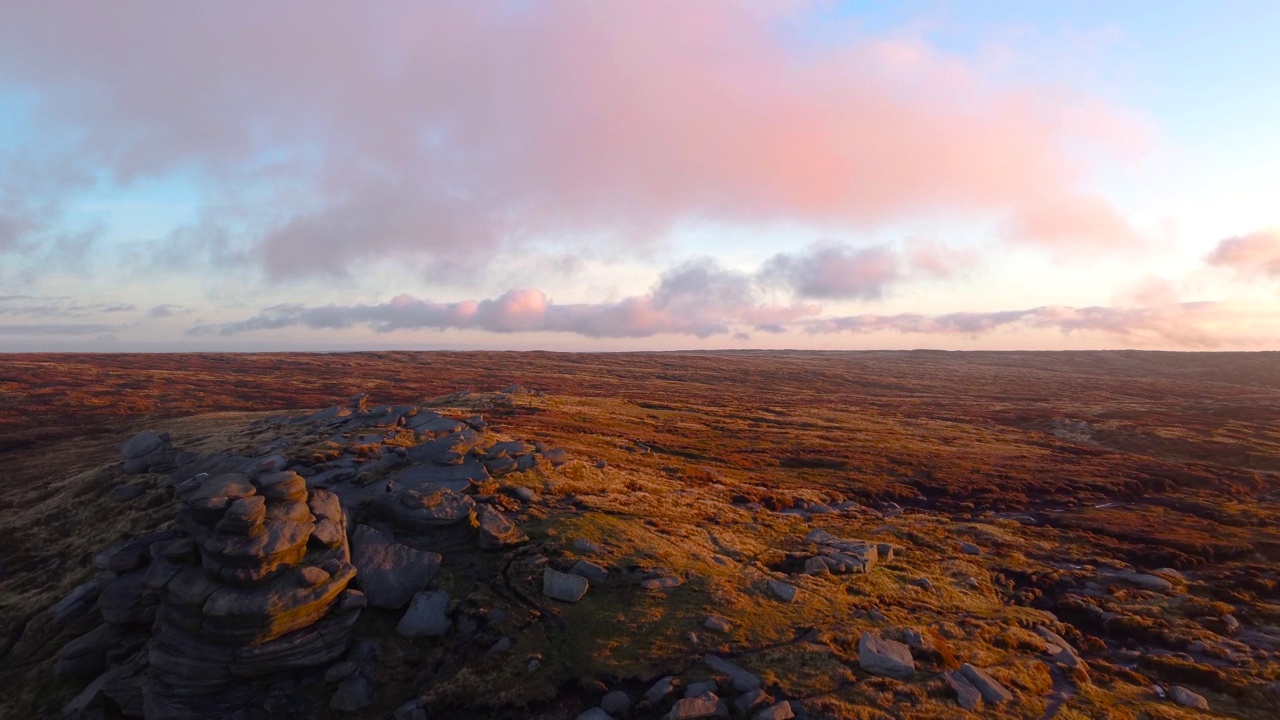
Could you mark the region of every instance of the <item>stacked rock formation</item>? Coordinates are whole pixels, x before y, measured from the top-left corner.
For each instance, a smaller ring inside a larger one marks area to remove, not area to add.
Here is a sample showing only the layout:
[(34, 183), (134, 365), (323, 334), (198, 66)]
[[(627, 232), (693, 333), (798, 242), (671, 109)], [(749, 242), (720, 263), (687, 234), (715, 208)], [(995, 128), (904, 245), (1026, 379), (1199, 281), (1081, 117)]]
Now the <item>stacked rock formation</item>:
[(182, 505), (176, 522), (182, 536), (153, 546), (154, 559), (145, 575), (145, 584), (157, 593), (160, 601), (149, 649), (150, 675), (145, 697), (146, 717), (221, 717), (243, 702), (244, 680), (328, 662), (347, 651), (351, 630), (365, 602), (363, 594), (346, 586), (355, 575), (347, 542), (344, 513), (334, 493), (321, 489), (308, 491), (303, 478), (291, 472), (272, 472), (253, 478), (238, 474), (194, 477), (177, 485), (176, 496)]
[(157, 433), (151, 430), (145, 430), (138, 433), (121, 446), (124, 473), (137, 474), (149, 472), (168, 472), (176, 468), (177, 464), (175, 451), (168, 433)]

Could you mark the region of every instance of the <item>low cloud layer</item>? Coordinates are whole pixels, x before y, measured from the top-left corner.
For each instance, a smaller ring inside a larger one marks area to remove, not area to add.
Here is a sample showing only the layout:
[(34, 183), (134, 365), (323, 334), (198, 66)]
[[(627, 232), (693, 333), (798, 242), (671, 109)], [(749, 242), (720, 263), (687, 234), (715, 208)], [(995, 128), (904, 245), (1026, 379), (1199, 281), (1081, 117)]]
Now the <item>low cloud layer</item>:
[(1280, 279), (1280, 229), (1273, 228), (1245, 235), (1223, 239), (1207, 257), (1206, 262), (1211, 265), (1231, 269), (1244, 276), (1264, 277)]
[[(1131, 145), (1137, 133), (1124, 113), (1072, 89), (992, 80), (981, 66), (915, 38), (862, 36), (846, 25), (825, 43), (797, 43), (789, 33), (797, 22), (822, 22), (806, 3), (654, 2), (607, 4), (561, 0), (521, 3), (380, 3), (376, 11), (359, 4), (318, 0), (200, 5), (140, 0), (100, 3), (49, 0), (0, 6), (0, 78), (33, 94), (23, 127), (41, 131), (9, 165), (68, 167), (0, 210), (0, 252), (57, 223), (60, 199), (94, 181), (119, 185), (184, 176), (201, 188), (205, 216), (167, 239), (225, 260), (258, 263), (275, 277), (351, 274), (362, 261), (392, 256), (451, 261), (519, 247), (546, 237), (624, 244), (653, 241), (686, 217), (730, 223), (809, 222), (864, 229), (927, 211), (990, 219), (1011, 240), (1045, 246), (1106, 248), (1133, 243), (1137, 234), (1109, 202), (1082, 189), (1092, 169), (1077, 159)], [(875, 259), (838, 256), (869, 273), (863, 281), (800, 275), (803, 266), (781, 264), (777, 270), (810, 297), (875, 297)], [(234, 248), (212, 253), (209, 238), (240, 237)]]
[(376, 331), (473, 329), (497, 333), (534, 332), (566, 332), (592, 338), (636, 338), (662, 334), (689, 335), (702, 338), (729, 333), (733, 327), (745, 326), (762, 331), (776, 331), (801, 318), (818, 314), (820, 307), (801, 303), (783, 306), (758, 303), (750, 276), (724, 270), (708, 260), (683, 265), (664, 274), (651, 293), (614, 302), (583, 304), (556, 304), (538, 289), (514, 289), (494, 299), (441, 303), (400, 295), (383, 304), (311, 307), (287, 304), (269, 308), (244, 321), (219, 326), (199, 325), (191, 333), (230, 335), (257, 330), (302, 326), (315, 329), (340, 329), (362, 324)]
[(981, 312), (962, 312), (934, 315), (907, 313), (883, 316), (870, 314), (822, 319), (805, 325), (805, 331), (813, 334), (836, 333), (862, 334), (888, 331), (900, 333), (939, 336), (955, 335), (978, 337), (1001, 330), (1026, 329), (1052, 329), (1066, 334), (1081, 333), (1101, 333), (1136, 344), (1160, 343), (1186, 348), (1210, 349), (1220, 346), (1227, 340), (1211, 326), (1232, 317), (1219, 303), (1179, 303), (1148, 307), (1082, 307), (1049, 306), (1007, 311)]

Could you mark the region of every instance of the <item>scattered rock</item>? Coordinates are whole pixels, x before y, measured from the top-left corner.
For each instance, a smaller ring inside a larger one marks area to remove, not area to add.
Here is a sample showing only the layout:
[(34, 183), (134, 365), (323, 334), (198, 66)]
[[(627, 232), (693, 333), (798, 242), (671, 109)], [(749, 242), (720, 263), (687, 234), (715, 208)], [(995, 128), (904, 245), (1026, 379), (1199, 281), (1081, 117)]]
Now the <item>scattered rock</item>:
[(667, 676), (660, 679), (644, 694), (643, 699), (652, 706), (657, 706), (661, 704), (664, 699), (673, 694), (678, 686), (678, 680), (673, 676)]
[(373, 704), (374, 696), (372, 683), (363, 674), (356, 674), (341, 682), (331, 700), (329, 707), (334, 710), (347, 713), (355, 713), (365, 709)]
[(1169, 688), (1168, 695), (1170, 699), (1182, 706), (1204, 710), (1209, 710), (1209, 705), (1206, 698), (1194, 692), (1180, 686), (1175, 685)]
[(739, 714), (744, 717), (750, 717), (756, 712), (767, 707), (773, 702), (773, 698), (766, 693), (763, 689), (757, 688), (741, 694), (734, 704)]
[(880, 635), (863, 631), (859, 643), (859, 664), (862, 669), (873, 674), (908, 679), (914, 675), (915, 667), (909, 648), (903, 643), (882, 638)]
[(1158, 576), (1129, 570), (1125, 570), (1114, 574), (1115, 578), (1119, 579), (1141, 588), (1157, 592), (1168, 592), (1173, 590), (1174, 586), (1170, 581)]
[(729, 677), (732, 685), (737, 691), (744, 693), (759, 689), (762, 684), (760, 677), (731, 662), (714, 655), (709, 655), (704, 658), (703, 662), (714, 670)]
[(410, 606), (396, 627), (396, 631), (400, 636), (409, 638), (424, 637), (438, 637), (446, 634), (452, 626), (452, 621), (448, 618), (446, 613), (450, 600), (449, 592), (442, 590), (418, 592), (414, 595)]
[(712, 692), (706, 692), (696, 697), (687, 697), (678, 700), (666, 717), (670, 720), (689, 720), (699, 718), (715, 717), (720, 703), (719, 697)]
[(605, 712), (612, 716), (619, 717), (630, 714), (632, 703), (630, 696), (625, 692), (621, 690), (616, 690), (608, 693), (601, 699), (600, 706)]
[(572, 574), (578, 575), (588, 579), (592, 584), (601, 585), (607, 580), (608, 574), (608, 570), (601, 566), (595, 563), (579, 559), (569, 571)]
[(770, 579), (767, 584), (770, 591), (780, 600), (787, 603), (795, 602), (797, 594), (797, 588), (793, 585), (781, 581)]
[(704, 628), (717, 632), (726, 633), (732, 629), (732, 624), (724, 618), (717, 616), (709, 616), (704, 623)]
[(1013, 695), (1002, 685), (983, 670), (965, 662), (958, 672), (977, 689), (985, 701), (993, 705), (998, 705), (1012, 699)]
[(963, 554), (974, 556), (982, 555), (982, 551), (980, 547), (970, 542), (961, 542), (960, 549)]
[(328, 669), (324, 676), (325, 681), (331, 683), (338, 683), (352, 676), (359, 670), (359, 666), (355, 662), (349, 661), (344, 661), (335, 664)]
[(958, 671), (948, 671), (943, 673), (944, 679), (956, 694), (958, 705), (967, 710), (973, 710), (981, 703), (982, 695), (976, 687)]
[(499, 512), (486, 504), (476, 505), (476, 515), (479, 534), (479, 545), (482, 549), (493, 550), (498, 550), (523, 544), (529, 540), (528, 536), (516, 527), (514, 523)]
[(546, 596), (559, 600), (569, 602), (578, 602), (586, 593), (590, 584), (586, 577), (557, 571), (548, 567), (544, 572), (543, 581), (543, 592)]
[(752, 720), (790, 720), (796, 717), (789, 701), (781, 701), (771, 706), (759, 709), (752, 717)]
[(426, 587), (438, 571), (442, 558), (437, 553), (415, 549), (396, 542), (391, 533), (366, 525), (359, 525), (353, 535), (352, 542), (354, 547), (352, 561), (356, 568), (358, 581), (371, 606), (390, 609), (404, 607), (416, 593)]

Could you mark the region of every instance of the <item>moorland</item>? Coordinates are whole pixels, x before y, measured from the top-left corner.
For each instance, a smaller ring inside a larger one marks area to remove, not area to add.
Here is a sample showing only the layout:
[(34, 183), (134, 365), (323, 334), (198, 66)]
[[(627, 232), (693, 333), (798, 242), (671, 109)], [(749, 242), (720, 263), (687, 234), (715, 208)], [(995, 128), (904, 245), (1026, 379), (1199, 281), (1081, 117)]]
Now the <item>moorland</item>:
[[(1275, 718), (1280, 706), (1280, 353), (1025, 352), (741, 352), (654, 353), (20, 354), (0, 356), (0, 717), (164, 717), (584, 717), (1033, 718)], [(231, 561), (234, 538), (273, 538), (296, 535), (289, 547)], [(374, 579), (397, 562), (422, 576), (399, 597)], [(214, 693), (188, 683), (197, 665), (230, 673)], [(210, 586), (193, 606), (174, 583), (185, 572)], [(265, 608), (241, 612), (249, 597), (267, 597)], [(244, 603), (215, 610), (215, 593)]]

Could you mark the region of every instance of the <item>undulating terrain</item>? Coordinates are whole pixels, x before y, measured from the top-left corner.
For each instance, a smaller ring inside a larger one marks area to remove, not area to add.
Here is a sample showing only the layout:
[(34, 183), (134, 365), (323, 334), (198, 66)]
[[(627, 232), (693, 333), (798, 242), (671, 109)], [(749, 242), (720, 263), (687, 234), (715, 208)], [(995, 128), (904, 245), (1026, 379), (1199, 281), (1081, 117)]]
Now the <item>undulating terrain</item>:
[(0, 355), (0, 718), (73, 717), (645, 718), (655, 717), (878, 718), (1277, 718), (1280, 710), (1280, 354), (1145, 353), (739, 352), (580, 354), (460, 353), (65, 355)]

